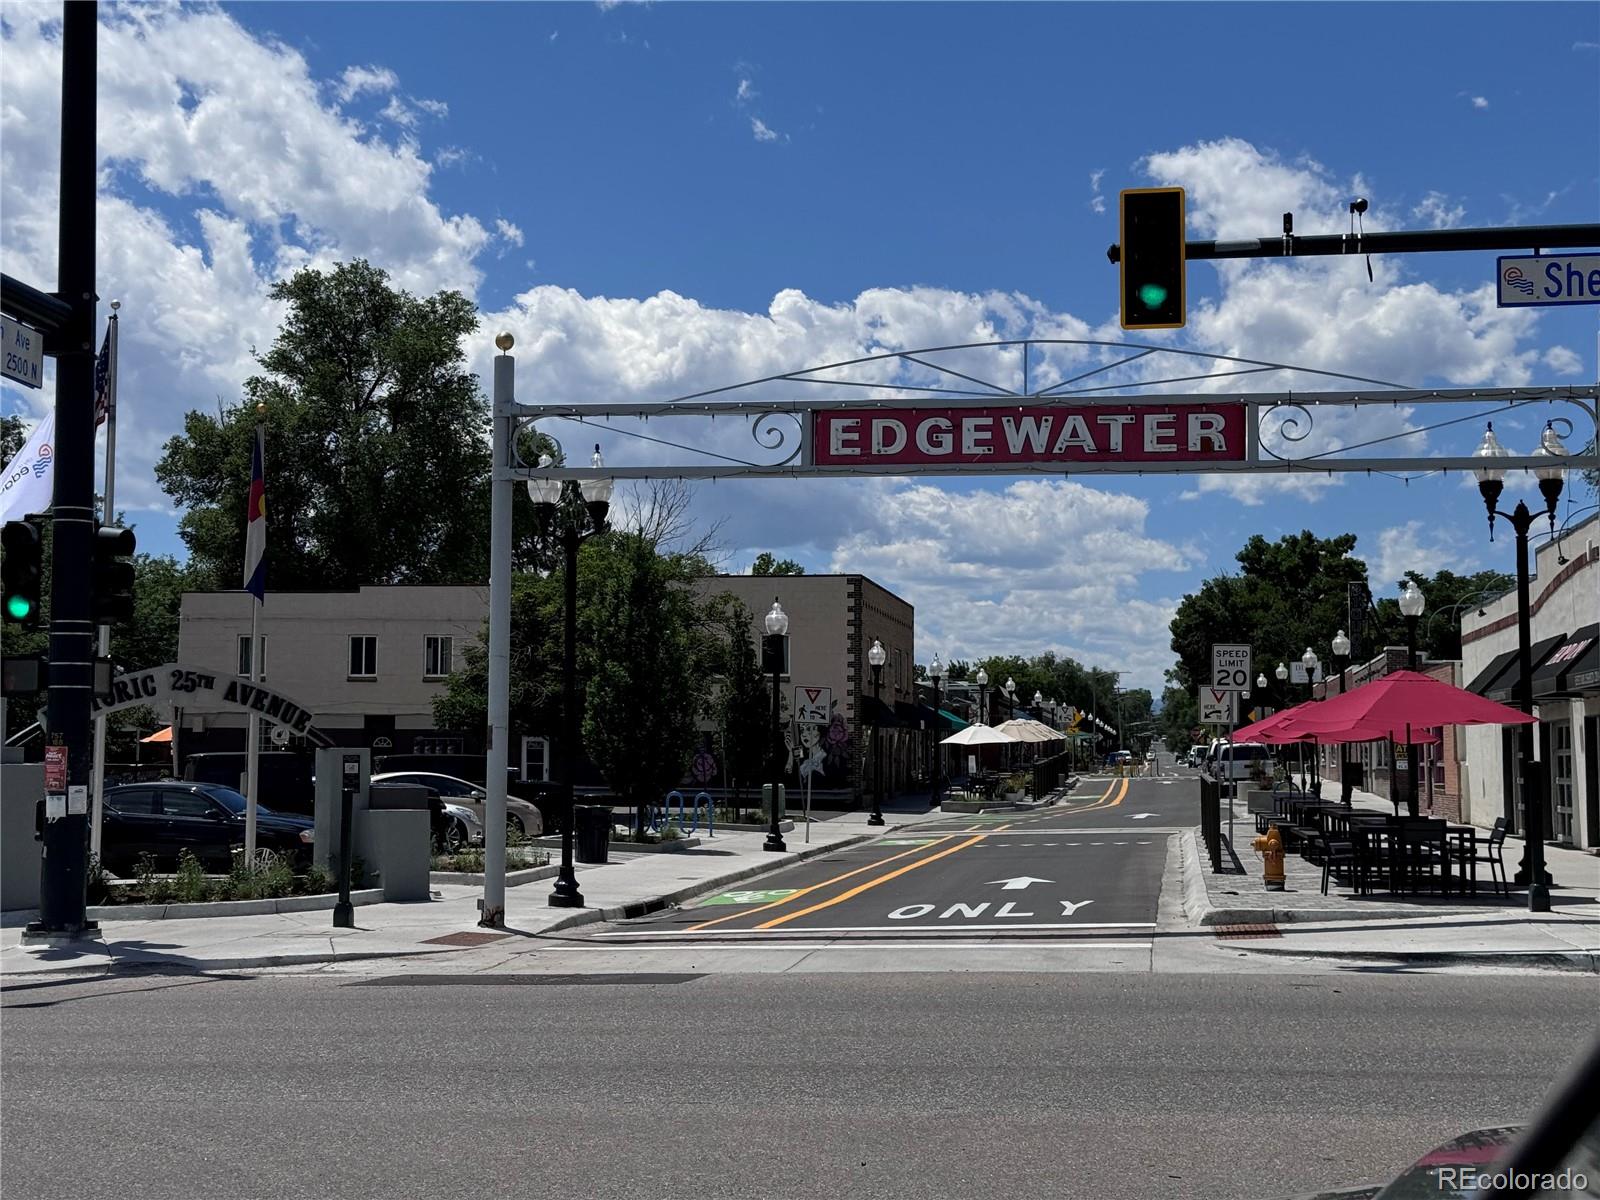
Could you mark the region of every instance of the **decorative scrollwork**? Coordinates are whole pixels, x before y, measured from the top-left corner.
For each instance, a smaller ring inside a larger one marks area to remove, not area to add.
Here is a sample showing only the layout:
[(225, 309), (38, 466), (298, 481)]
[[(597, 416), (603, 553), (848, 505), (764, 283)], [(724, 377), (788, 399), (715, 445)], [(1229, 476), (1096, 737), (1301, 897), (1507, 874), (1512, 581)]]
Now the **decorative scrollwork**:
[(1307, 407), (1291, 401), (1275, 403), (1259, 413), (1257, 429), (1258, 435), (1257, 443), (1262, 453), (1281, 461), (1291, 461), (1287, 456), (1276, 453), (1267, 440), (1268, 426), (1276, 420), (1275, 439), (1285, 443), (1297, 443), (1305, 440), (1310, 436), (1314, 422), (1313, 414)]
[[(751, 422), (751, 435), (754, 441), (765, 450), (774, 451), (789, 450), (784, 457), (769, 465), (780, 466), (791, 462), (798, 458), (803, 448), (804, 424), (799, 414), (791, 412), (771, 412), (761, 414)], [(783, 417), (793, 422), (794, 428), (792, 432), (778, 422)], [(791, 436), (793, 440), (792, 448), (788, 447)]]
[(565, 462), (564, 450), (560, 441), (551, 432), (537, 429), (535, 419), (521, 418), (514, 422), (510, 451), (512, 465), (519, 467), (534, 467), (538, 466), (537, 459), (529, 462), (522, 452), (525, 444), (532, 446), (537, 444), (536, 439), (541, 437), (553, 446), (552, 456), (558, 463)]

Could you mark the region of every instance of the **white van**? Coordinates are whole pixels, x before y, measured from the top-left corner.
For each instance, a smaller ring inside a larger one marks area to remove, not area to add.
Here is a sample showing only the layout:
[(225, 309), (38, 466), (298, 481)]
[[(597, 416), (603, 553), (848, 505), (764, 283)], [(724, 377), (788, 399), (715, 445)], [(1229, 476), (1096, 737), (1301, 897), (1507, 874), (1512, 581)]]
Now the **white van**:
[(1207, 756), (1206, 770), (1214, 778), (1221, 780), (1247, 780), (1256, 774), (1270, 777), (1272, 770), (1272, 749), (1263, 743), (1248, 742), (1231, 744), (1220, 739), (1213, 742)]

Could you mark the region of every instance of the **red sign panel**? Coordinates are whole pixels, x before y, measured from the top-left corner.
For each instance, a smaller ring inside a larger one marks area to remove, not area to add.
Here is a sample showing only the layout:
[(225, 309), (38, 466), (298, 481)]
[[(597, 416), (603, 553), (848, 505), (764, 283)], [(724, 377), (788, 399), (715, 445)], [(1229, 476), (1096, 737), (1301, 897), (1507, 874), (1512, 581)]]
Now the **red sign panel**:
[(50, 793), (63, 793), (67, 791), (68, 773), (68, 764), (67, 749), (66, 745), (46, 745), (45, 750), (45, 792)]
[(917, 407), (818, 411), (813, 415), (813, 463), (819, 466), (1035, 465), (1084, 463), (1239, 462), (1246, 458), (1246, 414), (1242, 403), (1175, 403), (1171, 404), (942, 408)]

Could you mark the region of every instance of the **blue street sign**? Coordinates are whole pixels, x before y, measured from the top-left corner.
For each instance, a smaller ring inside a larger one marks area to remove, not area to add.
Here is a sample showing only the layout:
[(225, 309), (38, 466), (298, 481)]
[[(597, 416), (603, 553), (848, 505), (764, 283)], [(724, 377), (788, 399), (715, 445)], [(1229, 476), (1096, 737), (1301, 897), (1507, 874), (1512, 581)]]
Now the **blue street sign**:
[(1581, 254), (1502, 256), (1497, 259), (1498, 307), (1528, 307), (1600, 304), (1600, 253)]

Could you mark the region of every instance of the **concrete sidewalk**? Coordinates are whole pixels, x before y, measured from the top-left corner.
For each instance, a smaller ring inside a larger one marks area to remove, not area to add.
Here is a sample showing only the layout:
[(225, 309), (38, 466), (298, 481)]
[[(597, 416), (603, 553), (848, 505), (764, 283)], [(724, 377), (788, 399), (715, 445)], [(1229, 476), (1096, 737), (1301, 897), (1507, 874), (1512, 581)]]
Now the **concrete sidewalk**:
[[(67, 945), (22, 945), (20, 923), (0, 929), (0, 977), (93, 973), (122, 969), (181, 972), (217, 971), (449, 953), (480, 941), (477, 923), (480, 886), (439, 885), (428, 902), (374, 904), (355, 909), (356, 929), (333, 929), (329, 911), (227, 917), (154, 920), (103, 920), (98, 937)], [(801, 827), (786, 835), (787, 853), (763, 851), (763, 833), (720, 833), (693, 850), (633, 856), (606, 864), (580, 867), (577, 879), (587, 907), (577, 910), (548, 907), (549, 887), (543, 881), (507, 889), (507, 927), (519, 933), (537, 934), (603, 920), (634, 916), (672, 904), (690, 896), (881, 835), (915, 822), (902, 819), (881, 827), (867, 826), (865, 812), (811, 824), (809, 844)]]
[[(1321, 892), (1321, 867), (1292, 853), (1286, 856), (1284, 892), (1265, 891), (1260, 857), (1250, 847), (1256, 835), (1253, 820), (1235, 800), (1234, 850), (1244, 870), (1212, 874), (1196, 830), (1180, 836), (1183, 910), (1187, 925), (1214, 928), (1220, 938), (1229, 938), (1228, 926), (1253, 927), (1238, 930), (1239, 949), (1267, 955), (1424, 966), (1452, 962), (1491, 966), (1543, 966), (1594, 972), (1600, 959), (1600, 858), (1582, 851), (1546, 846), (1546, 863), (1553, 879), (1551, 913), (1529, 914), (1525, 889), (1512, 884), (1507, 895), (1497, 895), (1481, 863), (1477, 895), (1360, 895), (1330, 879), (1328, 894)], [(1355, 808), (1392, 814), (1392, 805), (1381, 797), (1358, 791), (1352, 796)], [(1514, 875), (1524, 849), (1522, 840), (1508, 837), (1502, 851), (1509, 875)]]

